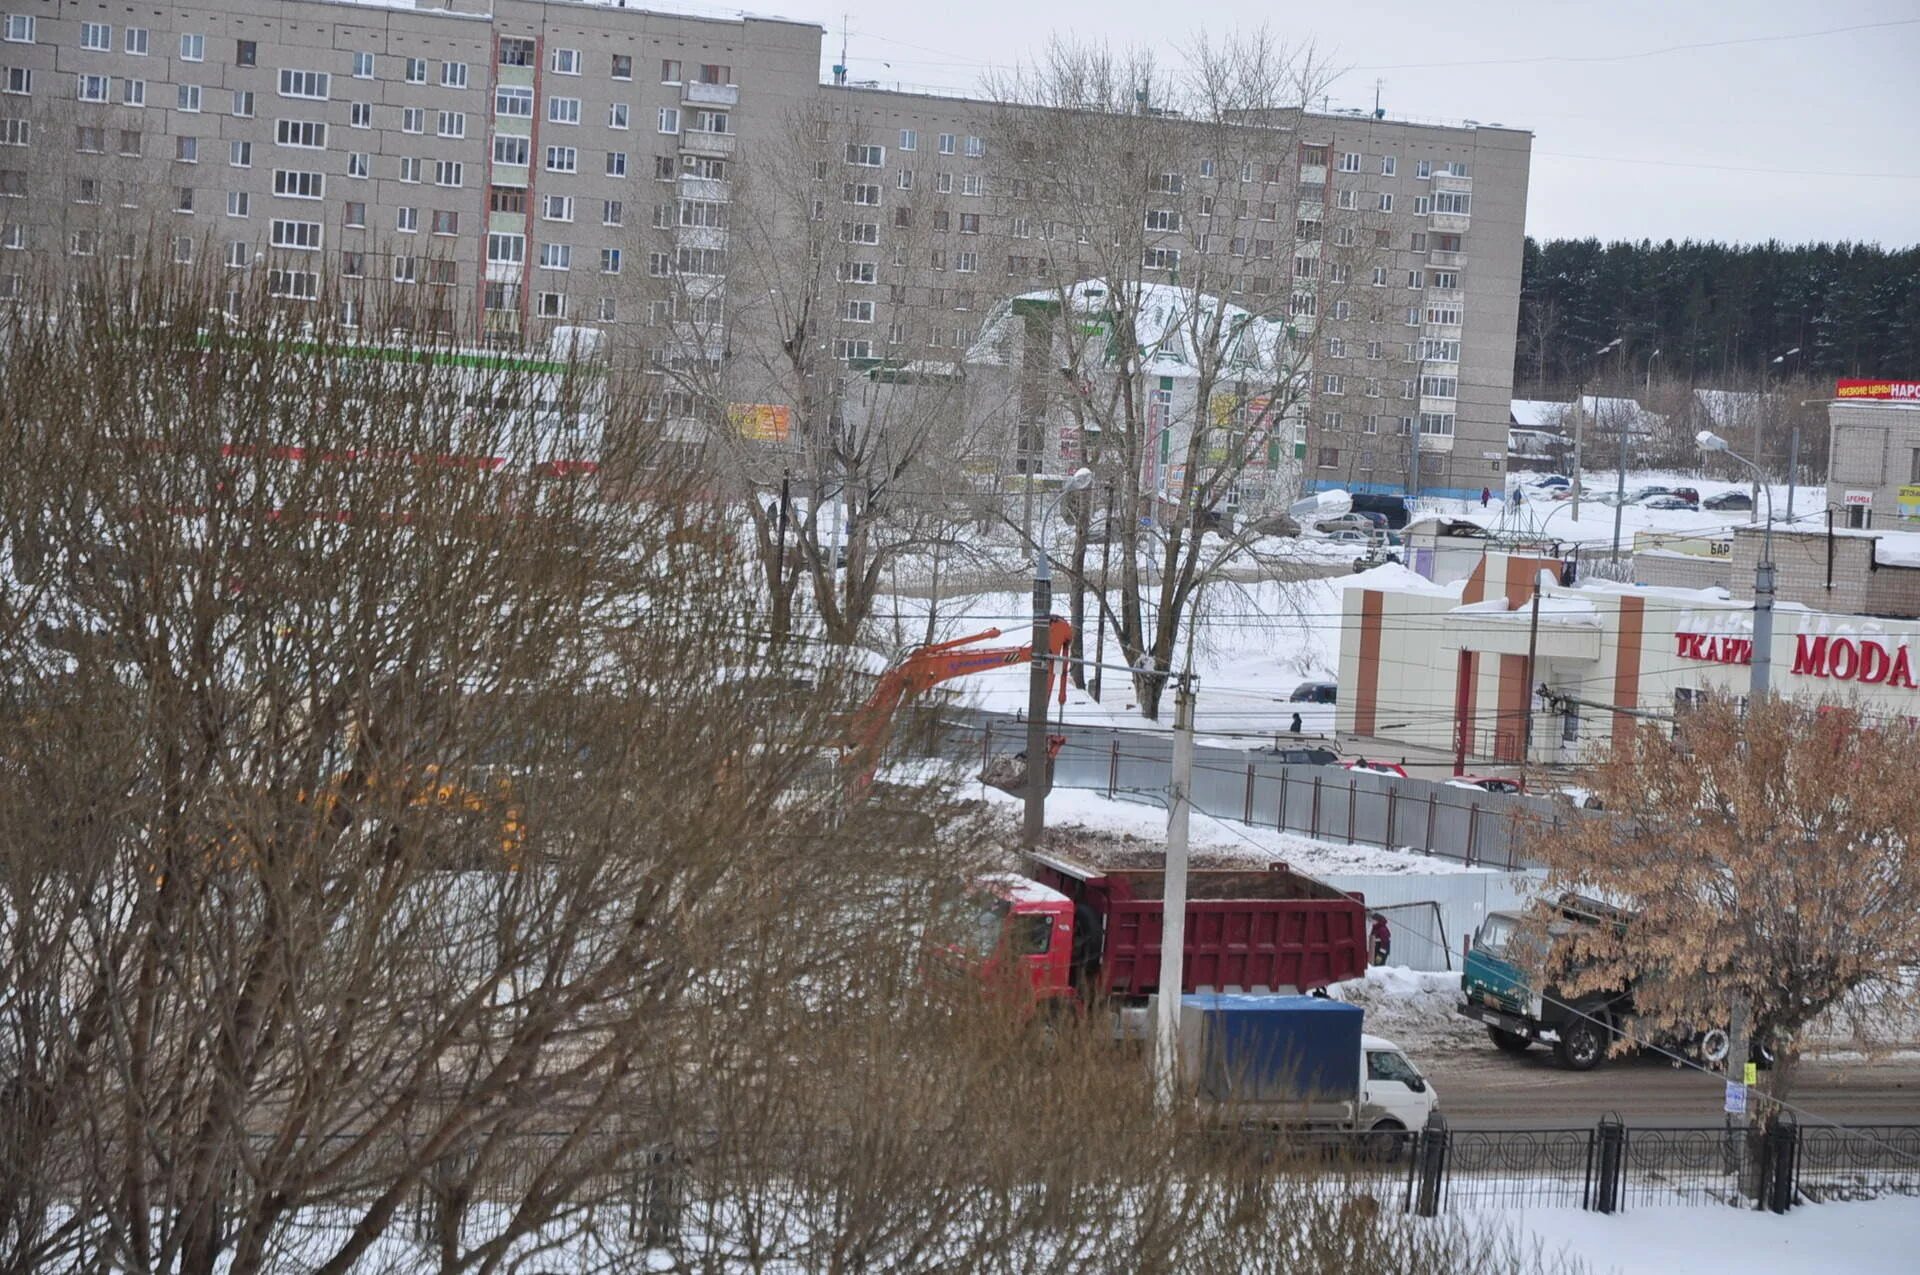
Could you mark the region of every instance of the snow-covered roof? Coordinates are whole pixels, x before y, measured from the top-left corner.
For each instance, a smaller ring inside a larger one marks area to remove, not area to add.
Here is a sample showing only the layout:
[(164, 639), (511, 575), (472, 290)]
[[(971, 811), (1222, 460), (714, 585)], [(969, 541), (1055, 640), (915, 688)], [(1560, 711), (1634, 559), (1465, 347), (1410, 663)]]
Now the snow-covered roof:
[(1569, 403), (1549, 400), (1511, 399), (1510, 404), (1510, 423), (1515, 426), (1548, 430), (1558, 432), (1564, 415), (1570, 407)]
[[(1191, 378), (1198, 374), (1195, 354), (1189, 347), (1189, 335), (1212, 331), (1216, 322), (1226, 344), (1225, 362), (1272, 372), (1281, 366), (1279, 347), (1289, 325), (1260, 316), (1215, 296), (1171, 285), (1142, 283), (1126, 285), (1137, 290), (1137, 296), (1118, 308), (1133, 311), (1136, 343), (1144, 353), (1142, 369), (1150, 375)], [(1013, 322), (1023, 306), (1057, 307), (1063, 303), (1076, 315), (1095, 323), (1112, 324), (1116, 307), (1107, 281), (1089, 278), (1062, 289), (1039, 289), (997, 303), (981, 327), (981, 334), (967, 352), (967, 363), (1003, 365)]]
[(1693, 396), (1710, 422), (1719, 429), (1726, 429), (1751, 422), (1764, 397), (1757, 392), (1725, 390), (1709, 388), (1694, 388)]
[(1666, 417), (1646, 410), (1634, 399), (1623, 397), (1584, 395), (1578, 401), (1587, 421), (1606, 429), (1621, 429), (1629, 433), (1646, 433), (1665, 421)]
[(1887, 532), (1876, 538), (1874, 546), (1874, 561), (1876, 565), (1909, 568), (1920, 567), (1920, 532)]
[(1012, 902), (1039, 903), (1066, 903), (1070, 901), (1067, 896), (1041, 883), (1015, 873), (986, 873), (979, 879), (981, 884), (996, 891)]

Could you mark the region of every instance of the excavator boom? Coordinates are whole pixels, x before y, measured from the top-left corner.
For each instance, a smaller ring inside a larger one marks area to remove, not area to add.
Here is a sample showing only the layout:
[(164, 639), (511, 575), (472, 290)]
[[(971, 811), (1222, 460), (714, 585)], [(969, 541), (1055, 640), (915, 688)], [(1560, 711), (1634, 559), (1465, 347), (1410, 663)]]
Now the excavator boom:
[[(944, 681), (996, 668), (1028, 664), (1033, 657), (1032, 643), (1009, 647), (974, 647), (970, 644), (1001, 636), (1000, 629), (990, 628), (975, 634), (917, 648), (906, 655), (883, 675), (871, 699), (856, 713), (844, 748), (851, 773), (850, 789), (856, 798), (869, 787), (892, 731), (893, 721), (901, 705)], [(1048, 652), (1062, 661), (1070, 648), (1074, 630), (1068, 620), (1049, 616)], [(1057, 662), (1049, 666), (1049, 693), (1064, 705), (1067, 681), (1063, 664)]]

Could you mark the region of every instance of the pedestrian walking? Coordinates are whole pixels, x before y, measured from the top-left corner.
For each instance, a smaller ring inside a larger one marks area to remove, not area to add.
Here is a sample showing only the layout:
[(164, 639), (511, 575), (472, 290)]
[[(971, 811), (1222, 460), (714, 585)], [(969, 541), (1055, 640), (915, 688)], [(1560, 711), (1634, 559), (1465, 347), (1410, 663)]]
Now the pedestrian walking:
[(1481, 503), (1484, 509), (1488, 507), (1490, 503), (1491, 495), (1490, 487), (1484, 485), (1481, 495)]
[(1291, 733), (1298, 735), (1303, 732), (1302, 714), (1297, 711), (1292, 714), (1290, 728)]
[(1391, 946), (1391, 932), (1389, 924), (1383, 914), (1375, 912), (1373, 916), (1373, 920), (1370, 932), (1372, 955), (1372, 962), (1376, 967), (1385, 965), (1390, 954)]

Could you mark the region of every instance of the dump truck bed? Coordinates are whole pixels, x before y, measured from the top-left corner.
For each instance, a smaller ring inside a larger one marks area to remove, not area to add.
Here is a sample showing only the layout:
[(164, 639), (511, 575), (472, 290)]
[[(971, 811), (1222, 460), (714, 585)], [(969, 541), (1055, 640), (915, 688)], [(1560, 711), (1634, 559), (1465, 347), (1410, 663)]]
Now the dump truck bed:
[[(1362, 975), (1368, 962), (1365, 902), (1277, 864), (1270, 869), (1204, 868), (1189, 872), (1182, 992), (1243, 990), (1304, 991)], [(1158, 991), (1165, 871), (1132, 863), (1111, 870), (1056, 852), (1032, 855), (1033, 878), (1069, 897), (1102, 928), (1095, 988), (1109, 995), (1135, 1000)]]

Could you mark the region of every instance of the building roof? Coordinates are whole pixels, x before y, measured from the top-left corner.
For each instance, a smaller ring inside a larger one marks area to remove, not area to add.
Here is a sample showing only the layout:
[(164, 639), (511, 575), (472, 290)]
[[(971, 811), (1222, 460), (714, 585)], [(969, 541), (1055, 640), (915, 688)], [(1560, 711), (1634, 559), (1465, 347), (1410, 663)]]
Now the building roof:
[[(1175, 285), (1138, 283), (1139, 297), (1133, 305), (1136, 342), (1144, 353), (1141, 370), (1154, 375), (1188, 379), (1199, 375), (1189, 338), (1197, 327), (1209, 332), (1217, 320), (1220, 332), (1228, 334), (1227, 362), (1272, 374), (1283, 367), (1279, 348), (1289, 327), (1286, 323), (1261, 316), (1215, 296)], [(1111, 325), (1114, 316), (1109, 286), (1104, 279), (1079, 280), (1062, 290), (1042, 289), (1020, 294), (996, 305), (982, 326), (981, 335), (967, 352), (968, 363), (998, 365), (1005, 362), (1006, 339), (1017, 316), (1037, 309), (1052, 311), (1063, 303), (1090, 323)]]
[(1567, 402), (1549, 400), (1511, 399), (1510, 404), (1510, 424), (1520, 427), (1558, 431), (1563, 417), (1570, 406)]

